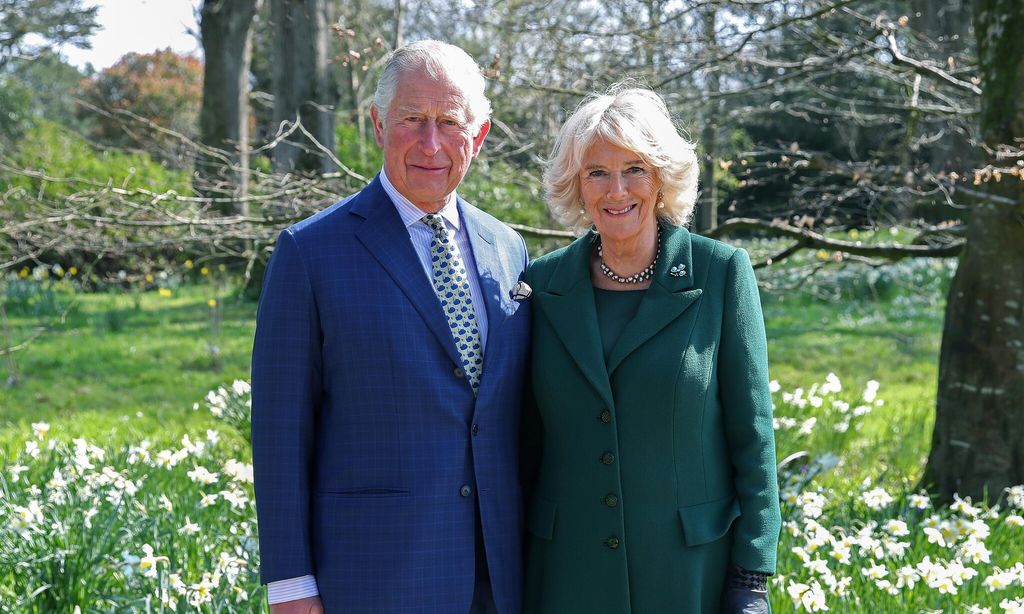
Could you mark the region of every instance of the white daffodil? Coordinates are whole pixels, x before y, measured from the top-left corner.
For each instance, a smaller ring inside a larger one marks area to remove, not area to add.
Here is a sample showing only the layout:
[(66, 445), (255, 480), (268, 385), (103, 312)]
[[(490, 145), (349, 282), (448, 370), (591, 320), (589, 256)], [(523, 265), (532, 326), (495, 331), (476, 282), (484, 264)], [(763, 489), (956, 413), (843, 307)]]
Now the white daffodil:
[(11, 482), (19, 482), (21, 473), (28, 471), (28, 467), (17, 463), (13, 464), (15, 465), (10, 466), (8, 470), (11, 476)]
[(83, 523), (86, 528), (92, 528), (92, 518), (98, 514), (98, 510), (96, 507), (92, 507), (83, 512)]
[(1003, 609), (1004, 614), (1024, 614), (1024, 598), (1019, 599), (1005, 599), (1000, 602), (999, 607)]
[(243, 509), (249, 501), (249, 499), (242, 490), (235, 489), (233, 490), (224, 490), (219, 493), (224, 500), (228, 501), (233, 509)]
[(878, 487), (866, 492), (862, 495), (862, 499), (869, 508), (873, 510), (879, 510), (888, 505), (894, 500), (884, 489)]
[(25, 443), (25, 454), (30, 457), (37, 460), (41, 452), (38, 441), (34, 440), (27, 440)]
[(862, 568), (860, 573), (869, 578), (875, 580), (883, 578), (888, 575), (888, 571), (883, 565), (875, 564), (867, 568)]
[(975, 564), (986, 563), (990, 563), (990, 558), (991, 552), (982, 541), (971, 538), (965, 542), (960, 549), (959, 554), (962, 558)]
[(138, 567), (144, 577), (153, 578), (157, 577), (157, 563), (161, 561), (169, 563), (169, 559), (165, 556), (155, 556), (153, 548), (148, 544), (143, 544), (142, 549), (145, 556), (139, 557)]
[(1010, 507), (1019, 510), (1024, 510), (1024, 485), (1017, 485), (1006, 489), (1007, 497), (1007, 502)]
[(992, 574), (984, 579), (983, 584), (989, 591), (993, 591), (1002, 590), (1011, 586), (1012, 586), (1015, 580), (1015, 574), (1008, 572), (1002, 571)]
[(1005, 519), (1006, 524), (1015, 527), (1024, 527), (1024, 517), (1014, 514), (1009, 514)]
[(895, 572), (897, 588), (904, 588), (912, 589), (916, 583), (920, 580), (920, 576), (914, 568), (910, 566), (903, 566)]
[(35, 437), (40, 440), (45, 438), (48, 434), (50, 430), (50, 424), (46, 422), (36, 422), (31, 424), (31, 428)]
[(217, 493), (212, 493), (208, 494), (203, 492), (200, 502), (201, 507), (208, 507), (212, 505), (216, 502), (217, 498)]
[(876, 398), (880, 385), (878, 381), (874, 380), (869, 380), (866, 385), (865, 389), (862, 396), (864, 401), (867, 403), (872, 403)]
[(194, 482), (204, 485), (209, 485), (215, 483), (219, 478), (218, 474), (208, 471), (205, 467), (196, 465), (193, 470), (187, 472), (188, 477)]
[(929, 543), (936, 544), (942, 547), (946, 547), (946, 542), (941, 531), (931, 527), (924, 527), (923, 530), (927, 538)]
[(909, 497), (908, 503), (911, 508), (922, 510), (929, 508), (931, 504), (929, 497), (923, 494), (914, 494)]
[(171, 573), (168, 578), (170, 588), (175, 591), (179, 595), (185, 595), (187, 591), (187, 587), (182, 580), (179, 574), (175, 573)]
[(890, 519), (883, 525), (886, 531), (896, 537), (905, 536), (909, 534), (909, 530), (906, 522), (898, 519)]
[(197, 523), (192, 522), (187, 515), (185, 523), (178, 531), (183, 534), (187, 536), (191, 536), (200, 531), (200, 527)]
[(950, 511), (958, 512), (970, 517), (975, 517), (980, 513), (980, 509), (972, 505), (971, 497), (961, 498), (958, 494), (954, 494), (954, 501), (950, 506)]

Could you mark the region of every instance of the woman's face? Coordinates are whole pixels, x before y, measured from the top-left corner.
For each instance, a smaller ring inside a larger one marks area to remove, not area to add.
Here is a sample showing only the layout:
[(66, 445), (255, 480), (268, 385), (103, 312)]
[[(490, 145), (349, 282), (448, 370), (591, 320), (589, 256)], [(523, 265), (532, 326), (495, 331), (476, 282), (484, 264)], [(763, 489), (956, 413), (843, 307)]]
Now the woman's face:
[(635, 239), (648, 232), (656, 233), (656, 218), (655, 211), (660, 185), (654, 169), (644, 161), (636, 152), (616, 146), (602, 139), (594, 142), (584, 156), (579, 176), (581, 194), (585, 210), (605, 242)]

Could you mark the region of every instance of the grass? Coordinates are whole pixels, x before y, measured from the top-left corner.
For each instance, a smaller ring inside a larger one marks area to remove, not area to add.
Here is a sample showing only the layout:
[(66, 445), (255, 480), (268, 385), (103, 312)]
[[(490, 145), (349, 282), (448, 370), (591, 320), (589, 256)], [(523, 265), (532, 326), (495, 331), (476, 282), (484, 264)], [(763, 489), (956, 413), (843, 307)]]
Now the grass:
[[(45, 421), (61, 424), (63, 431), (116, 442), (126, 442), (162, 434), (171, 439), (211, 424), (208, 413), (189, 411), (210, 390), (225, 382), (248, 377), (255, 304), (230, 298), (221, 300), (222, 320), (216, 343), (221, 348), (217, 366), (209, 351), (212, 289), (206, 284), (176, 288), (168, 298), (154, 290), (136, 293), (77, 293), (67, 299), (75, 302), (63, 323), (58, 322), (16, 356), (21, 383), (12, 388), (0, 388), (0, 445), (22, 439), (30, 422)], [(28, 337), (39, 318), (29, 314), (10, 313), (14, 340)], [(0, 375), (5, 381), (9, 373), (6, 364)]]
[[(210, 390), (248, 376), (255, 303), (218, 296), (219, 320), (209, 304), (215, 287), (201, 278), (199, 283), (100, 293), (74, 292), (68, 282), (8, 281), (8, 315), (14, 342), (27, 338), (41, 322), (48, 329), (16, 357), (20, 384), (0, 390), (0, 450), (8, 457), (0, 474), (0, 512), (0, 573), (0, 610), (51, 611), (81, 603), (84, 611), (159, 610), (252, 611), (264, 594), (257, 581), (251, 480), (237, 475), (236, 459), (249, 463), (243, 421), (220, 421), (204, 408), (193, 411)], [(806, 254), (760, 273), (773, 379), (779, 382), (775, 395), (778, 457), (807, 452), (782, 473), (784, 528), (772, 601), (774, 611), (813, 610), (826, 600), (835, 611), (901, 611), (984, 611), (973, 606), (996, 608), (1024, 583), (1024, 528), (1010, 525), (1011, 510), (967, 504), (948, 510), (918, 509), (913, 503), (931, 438), (944, 292), (952, 268), (932, 260), (903, 263), (883, 271), (857, 264), (820, 269), (821, 254)], [(1015, 565), (1008, 589), (993, 592), (982, 583)], [(979, 541), (987, 547), (986, 561), (970, 561), (970, 548)], [(955, 564), (966, 560), (979, 571), (977, 578), (964, 577)], [(32, 423), (50, 422), (51, 434), (33, 439)], [(751, 254), (776, 252), (779, 246), (751, 243)], [(81, 531), (87, 509), (97, 511), (89, 521), (103, 530)], [(928, 542), (931, 528), (946, 536), (948, 546)], [(899, 573), (917, 578), (915, 587), (896, 586)], [(892, 520), (906, 522), (908, 535), (893, 534)], [(198, 465), (219, 476), (205, 480), (193, 473)], [(68, 478), (69, 486), (54, 486), (53, 470)], [(42, 516), (36, 516), (31, 501), (42, 500)], [(154, 560), (147, 559), (141, 544), (151, 544)], [(191, 522), (198, 527), (192, 535), (183, 528)], [(27, 484), (46, 485), (34, 494)], [(879, 387), (864, 395), (872, 380)]]

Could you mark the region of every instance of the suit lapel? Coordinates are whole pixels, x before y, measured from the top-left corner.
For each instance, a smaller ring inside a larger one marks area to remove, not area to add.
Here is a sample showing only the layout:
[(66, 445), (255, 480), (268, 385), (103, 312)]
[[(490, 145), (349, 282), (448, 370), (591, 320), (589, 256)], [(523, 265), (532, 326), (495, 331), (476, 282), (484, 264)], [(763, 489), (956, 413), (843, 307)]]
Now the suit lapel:
[(407, 231), (396, 209), (379, 183), (378, 177), (357, 195), (349, 211), (365, 220), (355, 232), (356, 237), (377, 260), (406, 295), (455, 364), (460, 365), (461, 361), (447, 321), (433, 288), (413, 247)]
[(609, 407), (614, 404), (601, 342), (596, 313), (593, 288), (589, 276), (589, 262), (595, 235), (592, 233), (574, 242), (560, 261), (549, 282), (547, 291), (536, 293), (536, 302), (549, 319), (554, 330), (579, 369)]
[[(459, 200), (459, 208), (462, 221), (465, 225), (477, 271), (477, 275), (487, 317), (488, 339), (492, 338), (507, 316), (501, 307), (502, 296), (501, 291), (503, 287), (506, 273), (502, 265), (503, 254), (496, 247), (494, 233), (485, 224), (479, 211)], [(482, 306), (474, 306), (478, 311)], [(487, 355), (485, 344), (485, 361)]]
[[(610, 375), (630, 354), (681, 315), (698, 300), (702, 293), (701, 289), (693, 289), (694, 279), (690, 234), (686, 229), (662, 223), (662, 245), (652, 284), (644, 294), (635, 316), (626, 327), (613, 347), (608, 360), (607, 370)], [(685, 275), (671, 274), (671, 268), (684, 266)]]

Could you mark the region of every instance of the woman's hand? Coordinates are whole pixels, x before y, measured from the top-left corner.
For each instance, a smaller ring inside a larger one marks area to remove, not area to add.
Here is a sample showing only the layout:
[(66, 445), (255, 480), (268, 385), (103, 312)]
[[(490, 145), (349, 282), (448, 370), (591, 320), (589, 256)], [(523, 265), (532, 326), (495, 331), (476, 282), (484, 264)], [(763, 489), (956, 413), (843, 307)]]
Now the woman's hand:
[(767, 580), (768, 574), (749, 571), (741, 567), (733, 565), (729, 570), (726, 580), (726, 587), (722, 597), (721, 614), (771, 614), (767, 598)]
[(769, 605), (767, 599), (767, 591), (757, 591), (748, 589), (732, 588), (726, 588), (723, 597), (721, 607), (721, 614), (770, 614)]

